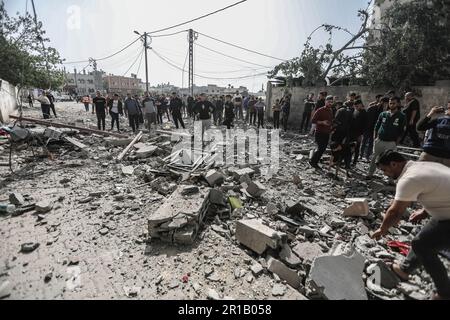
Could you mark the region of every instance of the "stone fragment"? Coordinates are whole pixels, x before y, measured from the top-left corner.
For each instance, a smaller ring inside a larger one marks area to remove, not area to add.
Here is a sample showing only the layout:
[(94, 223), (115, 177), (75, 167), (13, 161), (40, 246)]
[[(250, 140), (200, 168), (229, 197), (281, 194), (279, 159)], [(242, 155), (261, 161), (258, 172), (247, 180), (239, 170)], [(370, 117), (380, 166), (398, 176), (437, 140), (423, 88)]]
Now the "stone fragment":
[(208, 183), (211, 187), (214, 187), (216, 185), (218, 185), (224, 182), (225, 176), (221, 173), (215, 170), (211, 170), (206, 173), (205, 178)]
[(351, 206), (350, 204), (344, 211), (343, 215), (349, 217), (364, 217), (368, 216), (369, 212), (369, 207), (367, 199), (363, 198), (349, 198), (345, 200), (351, 202)]
[(364, 282), (362, 277), (365, 263), (365, 258), (355, 250), (349, 255), (327, 256), (317, 257), (313, 262), (307, 283), (309, 287), (323, 298), (330, 300), (368, 300)]
[(299, 276), (295, 270), (291, 269), (285, 265), (285, 264), (278, 260), (274, 258), (269, 256), (267, 262), (269, 271), (277, 275), (283, 280), (284, 280), (291, 286), (296, 289), (300, 288), (301, 280)]
[(19, 193), (12, 193), (9, 195), (9, 199), (10, 203), (18, 206), (23, 205), (25, 202), (24, 197)]
[(300, 243), (295, 246), (292, 250), (295, 255), (302, 259), (303, 262), (308, 263), (312, 263), (313, 260), (317, 257), (323, 254), (322, 249), (317, 243), (303, 242), (305, 243)]
[(263, 271), (264, 270), (261, 264), (257, 263), (254, 263), (250, 268), (252, 272), (255, 276), (259, 276)]
[(122, 174), (130, 176), (133, 175), (134, 171), (134, 167), (132, 166), (122, 166), (121, 171), (122, 169)]
[(257, 220), (239, 220), (236, 225), (236, 238), (240, 243), (249, 248), (255, 252), (261, 255), (268, 247), (275, 249), (279, 248), (286, 238), (287, 236), (286, 234), (276, 231), (264, 225)]
[(54, 203), (51, 201), (47, 199), (46, 199), (36, 203), (35, 208), (36, 212), (41, 213), (46, 213), (52, 210)]
[(266, 191), (266, 189), (264, 185), (257, 181), (255, 182), (254, 183), (253, 181), (249, 183), (247, 188), (246, 189), (247, 192), (253, 197), (257, 198), (263, 195)]
[(302, 263), (302, 262), (297, 255), (295, 255), (289, 245), (286, 243), (287, 244), (283, 244), (282, 249), (280, 252), (280, 259), (290, 267), (295, 268), (299, 267)]
[(274, 284), (273, 288), (272, 289), (272, 295), (275, 296), (284, 296), (286, 292), (287, 289), (285, 285), (279, 284)]
[(21, 252), (24, 253), (30, 253), (37, 249), (38, 248), (40, 244), (38, 243), (25, 243), (21, 245)]
[(159, 148), (156, 146), (146, 146), (141, 148), (136, 151), (136, 157), (139, 159), (143, 159), (151, 157), (157, 150)]

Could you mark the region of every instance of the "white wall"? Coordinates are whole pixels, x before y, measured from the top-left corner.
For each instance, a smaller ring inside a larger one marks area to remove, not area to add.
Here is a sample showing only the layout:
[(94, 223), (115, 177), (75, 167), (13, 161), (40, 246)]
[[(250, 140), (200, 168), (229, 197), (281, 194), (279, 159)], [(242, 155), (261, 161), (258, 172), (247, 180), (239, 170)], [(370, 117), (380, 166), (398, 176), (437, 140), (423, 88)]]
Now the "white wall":
[(0, 79), (0, 122), (9, 122), (9, 115), (16, 114), (18, 106), (16, 96), (17, 98), (17, 88), (5, 81)]

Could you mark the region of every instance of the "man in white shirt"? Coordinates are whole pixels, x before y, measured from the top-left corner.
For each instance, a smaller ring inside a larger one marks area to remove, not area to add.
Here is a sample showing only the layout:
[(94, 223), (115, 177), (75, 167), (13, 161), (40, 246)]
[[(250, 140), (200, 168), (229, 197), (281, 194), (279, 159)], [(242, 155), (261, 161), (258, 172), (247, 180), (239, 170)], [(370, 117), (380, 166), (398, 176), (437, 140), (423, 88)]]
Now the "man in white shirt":
[(43, 118), (45, 119), (49, 119), (50, 117), (50, 108), (51, 102), (47, 96), (47, 91), (43, 91), (43, 93), (39, 96), (37, 100), (41, 103), (41, 109), (43, 114)]
[(413, 213), (410, 217), (410, 222), (418, 222), (429, 217), (432, 219), (425, 225), (417, 236), (412, 240), (411, 249), (406, 259), (400, 264), (393, 264), (392, 269), (402, 280), (406, 281), (411, 273), (421, 265), (422, 265), (433, 280), (437, 290), (431, 299), (450, 299), (450, 281), (446, 269), (438, 255), (440, 251), (450, 249), (450, 168), (439, 163), (407, 161), (400, 153), (388, 149), (378, 157), (377, 165), (389, 178), (398, 179), (395, 198), (391, 206), (387, 211), (381, 226), (371, 237), (378, 239), (388, 234), (390, 228), (396, 225), (412, 202), (420, 202), (424, 209)]

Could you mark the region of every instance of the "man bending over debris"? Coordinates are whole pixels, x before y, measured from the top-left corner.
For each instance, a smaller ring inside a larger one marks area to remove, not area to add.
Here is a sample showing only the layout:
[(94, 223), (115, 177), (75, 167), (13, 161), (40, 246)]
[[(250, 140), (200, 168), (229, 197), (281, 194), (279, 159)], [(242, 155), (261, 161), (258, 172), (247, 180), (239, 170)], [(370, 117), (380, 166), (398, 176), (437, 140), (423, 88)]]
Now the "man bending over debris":
[(410, 222), (418, 222), (431, 216), (431, 220), (425, 225), (411, 243), (411, 250), (404, 262), (399, 265), (393, 264), (392, 269), (402, 280), (406, 281), (411, 273), (422, 264), (431, 277), (438, 292), (432, 296), (432, 300), (450, 299), (450, 280), (445, 267), (438, 256), (439, 251), (450, 248), (450, 169), (440, 163), (407, 161), (402, 155), (392, 150), (388, 150), (381, 154), (377, 161), (377, 165), (387, 176), (398, 180), (395, 198), (391, 206), (387, 211), (382, 226), (371, 236), (377, 240), (388, 234), (390, 228), (396, 225), (412, 202), (419, 202), (424, 206), (422, 210), (413, 213), (410, 217)]

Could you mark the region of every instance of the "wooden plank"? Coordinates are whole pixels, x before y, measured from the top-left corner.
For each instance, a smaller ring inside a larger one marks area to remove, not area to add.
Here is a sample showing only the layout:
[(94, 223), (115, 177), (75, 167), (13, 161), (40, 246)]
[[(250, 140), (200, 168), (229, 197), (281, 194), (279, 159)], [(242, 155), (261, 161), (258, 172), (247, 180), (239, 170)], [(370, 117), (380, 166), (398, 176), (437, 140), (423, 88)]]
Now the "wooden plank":
[(98, 134), (104, 136), (112, 136), (120, 138), (128, 138), (128, 136), (117, 133), (103, 131), (81, 127), (54, 122), (47, 121), (38, 119), (22, 117), (12, 116), (9, 117), (12, 119), (16, 119), (21, 121), (22, 122), (29, 122), (51, 127), (51, 126), (61, 128), (67, 128), (77, 130), (81, 132), (88, 133), (93, 133)]
[(84, 149), (88, 147), (86, 145), (82, 143), (78, 140), (74, 138), (66, 137), (64, 137), (65, 140), (77, 147), (81, 149)]
[(143, 134), (143, 133), (141, 130), (138, 135), (135, 138), (123, 151), (118, 157), (117, 159), (118, 161), (122, 161), (125, 156), (136, 143), (142, 138)]

